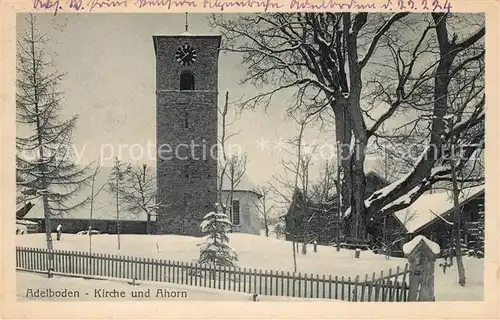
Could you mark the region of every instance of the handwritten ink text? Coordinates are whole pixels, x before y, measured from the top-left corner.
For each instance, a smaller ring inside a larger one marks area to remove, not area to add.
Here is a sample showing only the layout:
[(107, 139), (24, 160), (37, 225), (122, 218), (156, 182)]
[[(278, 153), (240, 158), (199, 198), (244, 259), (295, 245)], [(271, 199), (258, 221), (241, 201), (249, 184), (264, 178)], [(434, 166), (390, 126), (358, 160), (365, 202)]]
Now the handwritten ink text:
[(372, 9), (376, 9), (376, 3), (359, 3), (355, 0), (352, 0), (348, 2), (342, 2), (334, 0), (324, 0), (319, 3), (312, 3), (307, 0), (303, 1), (299, 0), (291, 0), (290, 5), (290, 9), (296, 9), (300, 10), (302, 9), (313, 10), (336, 9), (354, 9), (359, 10)]
[(127, 0), (121, 0), (117, 1), (111, 0), (101, 0), (103, 1), (95, 0), (90, 0), (87, 4), (88, 8), (90, 6), (89, 11), (94, 11), (92, 10), (96, 7), (100, 8), (105, 7), (127, 7)]
[(244, 8), (256, 11), (270, 12), (285, 8), (294, 11), (303, 11), (348, 10), (361, 11), (383, 9), (383, 10), (421, 12), (429, 11), (434, 12), (438, 11), (442, 12), (445, 11), (450, 12), (452, 8), (452, 0), (385, 0), (382, 5), (372, 0), (268, 0), (151, 0), (38, 0), (33, 0), (33, 8), (42, 11), (51, 11), (55, 14), (62, 10), (77, 11), (92, 11), (104, 8), (129, 7), (129, 6), (141, 8), (148, 7), (162, 7), (168, 10), (175, 8), (196, 8), (200, 6), (206, 9), (225, 11), (232, 11)]
[(264, 9), (265, 13), (271, 9), (279, 9), (283, 7), (282, 4), (273, 0), (252, 0), (230, 1), (208, 0), (203, 0), (203, 7), (210, 9), (218, 9), (223, 12), (227, 8), (231, 8), (235, 7), (240, 8)]
[(74, 9), (75, 11), (79, 11), (84, 9), (83, 4), (83, 0), (70, 0), (68, 4), (70, 9)]
[(140, 8), (147, 7), (145, 6), (160, 7), (165, 7), (169, 9), (173, 7), (188, 7), (193, 8), (197, 7), (197, 5), (196, 1), (182, 0), (174, 1), (176, 0), (137, 0), (136, 5)]
[(58, 11), (61, 7), (60, 8), (59, 0), (54, 1), (54, 2), (50, 0), (34, 0), (34, 9), (38, 9), (39, 8), (49, 10), (54, 10), (54, 15), (56, 15)]

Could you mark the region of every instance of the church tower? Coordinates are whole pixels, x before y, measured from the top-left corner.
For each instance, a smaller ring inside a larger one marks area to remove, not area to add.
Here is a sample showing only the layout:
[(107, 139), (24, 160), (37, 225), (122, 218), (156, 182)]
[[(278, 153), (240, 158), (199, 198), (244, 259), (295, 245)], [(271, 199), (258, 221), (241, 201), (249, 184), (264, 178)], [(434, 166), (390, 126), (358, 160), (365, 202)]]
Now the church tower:
[(158, 190), (157, 201), (160, 205), (156, 222), (156, 234), (201, 235), (200, 224), (205, 214), (213, 210), (217, 197), (217, 169), (218, 65), (218, 58), (221, 39), (220, 35), (192, 35), (187, 33), (179, 35), (165, 36), (153, 36), (156, 59), (156, 118), (157, 182)]

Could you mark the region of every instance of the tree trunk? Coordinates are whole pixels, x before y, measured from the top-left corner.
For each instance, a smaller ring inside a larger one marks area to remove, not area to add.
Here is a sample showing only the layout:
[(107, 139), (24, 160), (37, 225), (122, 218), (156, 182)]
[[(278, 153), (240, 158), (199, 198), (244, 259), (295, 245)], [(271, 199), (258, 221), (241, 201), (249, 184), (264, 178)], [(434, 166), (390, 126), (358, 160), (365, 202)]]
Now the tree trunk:
[[(47, 195), (43, 195), (42, 198), (43, 198), (44, 212), (45, 228), (47, 247), (49, 254), (48, 252), (47, 259), (47, 264), (48, 270), (50, 270), (48, 273), (48, 277), (51, 278), (53, 277), (52, 273), (53, 269), (53, 263), (54, 259), (53, 254), (53, 249), (51, 233), (52, 233), (51, 228), (50, 211), (48, 203)], [(42, 177), (42, 184), (45, 185), (44, 180), (46, 180)]]
[(119, 171), (118, 165), (116, 169), (117, 170), (115, 174), (116, 174), (116, 218), (117, 236), (117, 240), (118, 250), (120, 250), (120, 229), (119, 210), (119, 197), (118, 186), (119, 174), (118, 169)]
[(351, 212), (351, 224), (344, 226), (347, 228), (346, 233), (355, 238), (366, 239), (366, 212), (364, 203), (365, 197), (366, 183), (364, 171), (364, 162), (365, 158), (366, 142), (357, 137), (355, 139), (354, 150), (351, 150), (351, 140), (354, 134), (354, 126), (349, 118), (346, 110), (348, 101), (343, 101), (338, 104), (344, 106), (335, 110), (336, 120), (336, 133), (337, 139), (340, 144), (341, 170), (341, 196), (342, 200), (341, 207), (341, 211), (344, 212), (350, 208)]
[[(50, 271), (53, 267), (53, 247), (51, 233), (52, 235), (50, 215), (50, 209), (47, 195), (49, 184), (46, 177), (47, 167), (45, 163), (44, 142), (41, 134), (42, 128), (41, 120), (39, 114), (40, 110), (38, 105), (39, 99), (36, 73), (35, 48), (34, 42), (31, 42), (31, 53), (34, 76), (33, 75), (34, 87), (35, 106), (36, 118), (36, 123), (37, 137), (39, 149), (39, 153), (41, 162), (40, 166), (41, 172), (41, 185), (43, 193), (42, 196), (44, 211), (44, 216), (47, 250), (50, 252), (47, 256), (47, 266)], [(31, 35), (34, 36), (33, 23), (31, 26)], [(52, 277), (51, 271), (48, 276)]]
[(96, 171), (92, 177), (91, 191), (90, 210), (89, 224), (88, 228), (89, 234), (89, 255), (92, 256), (92, 236), (91, 229), (92, 231), (93, 211), (93, 207), (95, 196), (95, 177), (98, 169), (96, 169)]
[(335, 182), (336, 187), (337, 191), (337, 209), (336, 230), (336, 251), (340, 251), (341, 223), (341, 213), (342, 213), (341, 209), (342, 203), (342, 199), (340, 183), (340, 173), (339, 175), (340, 169), (340, 165), (339, 165), (337, 170), (337, 179)]
[(339, 178), (341, 186), (341, 199), (342, 197), (341, 211), (344, 212), (350, 207), (350, 196), (351, 192), (350, 183), (351, 165), (349, 159), (349, 148), (352, 132), (351, 132), (349, 123), (343, 107), (334, 109), (335, 117), (336, 134), (337, 142), (338, 154), (340, 158), (340, 166)]
[(451, 166), (452, 179), (453, 187), (454, 209), (454, 216), (453, 223), (455, 252), (456, 256), (458, 271), (458, 275), (459, 277), (458, 282), (461, 286), (465, 286), (466, 283), (465, 270), (463, 263), (461, 246), (460, 235), (460, 221), (461, 209), (459, 205), (459, 196), (460, 190), (458, 189), (457, 176), (455, 166), (453, 150), (452, 151), (452, 158), (450, 162)]
[(233, 179), (234, 177), (232, 173), (231, 178), (231, 182), (230, 199), (229, 205), (230, 211), (230, 217), (231, 225), (230, 230), (231, 234), (233, 232), (234, 222), (233, 197)]
[(151, 213), (149, 212), (147, 212), (147, 229), (146, 231), (148, 235), (151, 234)]
[(367, 228), (365, 207), (366, 183), (364, 169), (364, 165), (366, 144), (363, 142), (356, 139), (355, 148), (351, 158), (351, 175), (352, 179), (351, 183), (352, 193), (351, 213), (354, 223), (354, 227), (351, 235), (357, 239), (365, 241), (367, 238), (366, 226)]

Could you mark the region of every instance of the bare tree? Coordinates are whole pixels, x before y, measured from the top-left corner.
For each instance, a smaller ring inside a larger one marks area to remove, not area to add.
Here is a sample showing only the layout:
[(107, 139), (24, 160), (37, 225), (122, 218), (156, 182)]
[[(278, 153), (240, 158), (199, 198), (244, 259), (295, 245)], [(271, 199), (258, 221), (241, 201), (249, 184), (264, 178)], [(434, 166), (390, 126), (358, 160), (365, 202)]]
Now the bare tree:
[(390, 148), (381, 147), (377, 155), (379, 156), (376, 160), (374, 166), (373, 171), (382, 177), (389, 183), (397, 181), (411, 170), (411, 167), (403, 160), (398, 158), (391, 152)]
[[(294, 103), (289, 107), (318, 117), (325, 112), (332, 112), (335, 117), (335, 136), (341, 147), (341, 191), (344, 216), (352, 220), (351, 235), (364, 240), (367, 236), (366, 231), (369, 224), (377, 223), (385, 216), (407, 207), (432, 186), (445, 176), (450, 176), (450, 168), (439, 170), (448, 160), (441, 146), (454, 137), (466, 138), (459, 130), (465, 126), (474, 127), (484, 123), (484, 86), (477, 82), (475, 98), (469, 101), (466, 113), (464, 108), (457, 114), (463, 121), (450, 131), (445, 131), (443, 120), (449, 104), (450, 82), (457, 76), (458, 72), (484, 58), (484, 26), (479, 26), (471, 31), (470, 23), (458, 21), (466, 15), (441, 13), (423, 14), (401, 13), (392, 14), (368, 13), (279, 13), (246, 15), (231, 20), (214, 15), (212, 21), (222, 32), (225, 40), (224, 49), (242, 54), (242, 61), (248, 72), (242, 82), (267, 85), (265, 90), (249, 98), (243, 103), (243, 107), (268, 106), (271, 99), (279, 90), (294, 93)], [(385, 139), (388, 135), (384, 128), (393, 116), (410, 111), (431, 116), (425, 120), (421, 117), (405, 124), (405, 136), (411, 136), (412, 126), (419, 129), (423, 147), (409, 173), (386, 189), (377, 191), (365, 200), (366, 180), (364, 166), (366, 151), (370, 139)], [(471, 143), (482, 138), (468, 138)], [(469, 150), (465, 159), (475, 151)], [(484, 70), (476, 69), (476, 73), (481, 74)], [(373, 103), (364, 103), (371, 97)], [(462, 170), (462, 161), (456, 168)], [(465, 57), (460, 62), (458, 56)], [(453, 34), (449, 30), (453, 25)]]
[(286, 228), (283, 222), (281, 221), (277, 221), (279, 222), (275, 224), (273, 228), (273, 231), (277, 239), (281, 239), (282, 237), (286, 236)]
[(459, 201), (460, 190), (459, 190), (455, 161), (455, 156), (453, 151), (452, 153), (452, 158), (450, 162), (452, 179), (453, 189), (454, 214), (453, 217), (453, 233), (458, 270), (458, 282), (461, 286), (465, 286), (466, 282), (465, 269), (463, 264), (460, 232), (461, 228), (460, 219), (461, 213), (461, 209)]
[(258, 186), (254, 191), (260, 195), (257, 201), (253, 199), (252, 200), (253, 205), (256, 207), (259, 212), (259, 220), (264, 227), (266, 237), (269, 237), (270, 227), (278, 222), (278, 219), (275, 214), (275, 205), (270, 203), (273, 199), (270, 199), (272, 192), (271, 188), (268, 186)]
[(234, 155), (229, 158), (227, 162), (226, 173), (225, 171), (227, 181), (228, 181), (229, 192), (226, 198), (225, 205), (230, 207), (230, 220), (232, 224), (231, 231), (233, 230), (234, 226), (234, 207), (233, 209), (234, 192), (241, 182), (245, 174), (246, 170), (247, 157), (245, 153), (242, 155)]
[(219, 139), (220, 153), (223, 156), (218, 158), (218, 183), (217, 198), (220, 205), (224, 214), (226, 214), (226, 207), (225, 202), (222, 198), (222, 191), (224, 184), (224, 179), (226, 175), (227, 164), (226, 143), (229, 138), (227, 131), (227, 117), (229, 105), (229, 94), (230, 93), (226, 92), (225, 99), (225, 103), (222, 109), (219, 107), (219, 112), (222, 119), (220, 131), (221, 135)]
[[(481, 167), (483, 148), (477, 149), (473, 147), (476, 153), (474, 158), (468, 157), (468, 162), (462, 166), (462, 170), (458, 171), (457, 168), (458, 160), (464, 158), (464, 153), (472, 147), (468, 144), (464, 145), (464, 141), (455, 141), (455, 139), (451, 139), (446, 147), (450, 156), (449, 165), (451, 172), (451, 187), (453, 198), (454, 207), (452, 237), (452, 241), (457, 262), (458, 276), (458, 283), (462, 286), (466, 286), (465, 268), (463, 262), (461, 236), (462, 226), (461, 221), (462, 207), (460, 203), (460, 198), (466, 189), (472, 186), (484, 183), (484, 171)], [(451, 85), (452, 91), (450, 106), (444, 119), (446, 126), (450, 132), (461, 123), (461, 117), (455, 117), (455, 114), (460, 114), (461, 108), (467, 108), (469, 101), (474, 99), (477, 94), (474, 83), (469, 75), (469, 70), (464, 67), (459, 73)], [(484, 127), (479, 126), (474, 128), (466, 127), (462, 128), (469, 136), (484, 136)], [(472, 77), (482, 77), (481, 73), (472, 72)], [(478, 69), (485, 67), (479, 62)]]
[[(19, 35), (17, 46), (17, 65), (16, 120), (20, 130), (16, 130), (16, 171), (17, 185), (27, 197), (23, 201), (41, 197), (43, 201), (43, 206), (47, 249), (52, 252), (51, 223), (51, 218), (77, 209), (86, 204), (88, 198), (81, 201), (71, 201), (79, 190), (88, 183), (89, 177), (87, 173), (88, 166), (81, 168), (71, 160), (71, 143), (77, 118), (76, 116), (66, 120), (61, 120), (61, 112), (63, 100), (63, 93), (58, 91), (59, 84), (63, 78), (63, 74), (50, 71), (53, 66), (51, 62), (47, 60), (44, 50), (46, 46), (46, 37), (36, 28), (36, 18), (30, 14), (26, 19), (26, 27)], [(48, 254), (48, 266), (52, 269), (53, 255)]]
[(338, 232), (340, 227), (338, 214), (333, 203), (337, 201), (336, 205), (338, 206), (338, 190), (336, 193), (336, 178), (337, 172), (335, 164), (326, 160), (321, 167), (319, 177), (315, 183), (311, 185), (309, 196), (315, 208), (318, 212), (315, 221), (314, 233), (319, 236), (328, 234), (335, 238), (339, 238)]
[(121, 161), (117, 158), (115, 158), (115, 163), (112, 169), (108, 183), (106, 187), (108, 192), (109, 192), (115, 196), (116, 204), (116, 220), (117, 242), (118, 249), (119, 251), (121, 246), (120, 243), (120, 203), (121, 197), (125, 192), (122, 184), (122, 180), (130, 173), (131, 167), (129, 163), (125, 163)]
[(147, 234), (151, 234), (151, 223), (152, 217), (155, 213), (159, 205), (156, 202), (156, 179), (155, 174), (145, 163), (140, 167), (132, 167), (124, 173), (122, 180), (120, 184), (119, 193), (121, 200), (121, 208), (130, 213), (135, 214), (145, 213), (147, 222)]
[(321, 166), (320, 174), (315, 184), (311, 185), (310, 199), (317, 203), (325, 203), (329, 201), (333, 195), (335, 190), (335, 181), (336, 169), (334, 164), (326, 160)]
[[(312, 120), (309, 116), (303, 118), (299, 118), (290, 113), (298, 126), (298, 135), (288, 143), (294, 150), (283, 150), (294, 158), (291, 160), (283, 160), (282, 163), (285, 172), (283, 176), (273, 176), (274, 181), (270, 186), (278, 198), (278, 202), (289, 212), (287, 218), (297, 222), (301, 222), (300, 228), (295, 227), (291, 229), (286, 224), (285, 229), (286, 234), (292, 239), (294, 266), (294, 270), (296, 270), (296, 243), (301, 239), (303, 243), (302, 252), (306, 253), (309, 236), (309, 223), (314, 216), (308, 217), (309, 208), (308, 206), (309, 202), (307, 196), (310, 183), (309, 170), (311, 165), (314, 146), (307, 150), (303, 140), (304, 133), (307, 126)], [(297, 218), (300, 213), (301, 217)]]
[(96, 178), (100, 171), (102, 162), (98, 161), (96, 164), (96, 167), (91, 177), (91, 195), (89, 200), (90, 204), (90, 213), (88, 230), (89, 232), (89, 252), (91, 255), (92, 251), (92, 230), (93, 218), (94, 204), (95, 200), (101, 191), (105, 188), (108, 181), (100, 186), (96, 191), (96, 181), (95, 183)]
[[(236, 119), (228, 120), (229, 108), (229, 93), (226, 91), (224, 106), (218, 110), (222, 119), (220, 130), (221, 134), (219, 138), (219, 145), (222, 150), (221, 151), (222, 157), (219, 158), (218, 165), (219, 169), (218, 178), (218, 201), (222, 208), (223, 213), (227, 215), (227, 209), (229, 206), (229, 217), (231, 222), (233, 223), (233, 209), (234, 191), (240, 183), (246, 171), (247, 155), (245, 154), (239, 154), (235, 155), (227, 153), (227, 144), (230, 139), (238, 134), (238, 132), (228, 132), (228, 128), (233, 124)], [(224, 188), (228, 188), (228, 194), (224, 199), (223, 194)], [(234, 226), (231, 226), (231, 231), (233, 230)]]
[[(221, 121), (219, 143), (222, 157), (219, 157), (218, 164), (219, 169), (218, 176), (218, 202), (220, 203), (223, 213), (227, 215), (227, 208), (230, 207), (230, 212), (229, 217), (231, 222), (233, 222), (232, 211), (232, 207), (234, 191), (241, 181), (246, 170), (246, 166), (247, 158), (246, 154), (239, 155), (228, 154), (227, 145), (228, 141), (240, 132), (229, 132), (228, 129), (233, 124), (237, 117), (231, 120), (228, 119), (229, 111), (229, 93), (226, 91), (224, 107), (218, 109), (221, 117)], [(223, 192), (224, 188), (229, 188), (227, 197), (223, 198)]]

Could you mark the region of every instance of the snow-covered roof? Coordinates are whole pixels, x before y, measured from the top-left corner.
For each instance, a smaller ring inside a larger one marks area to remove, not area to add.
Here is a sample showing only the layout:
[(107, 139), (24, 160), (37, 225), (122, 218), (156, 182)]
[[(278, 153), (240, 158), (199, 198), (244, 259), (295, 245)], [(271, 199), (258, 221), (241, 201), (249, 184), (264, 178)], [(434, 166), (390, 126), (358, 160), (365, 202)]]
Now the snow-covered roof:
[(422, 241), (424, 241), (434, 254), (437, 255), (440, 253), (440, 246), (436, 243), (421, 235), (418, 235), (413, 239), (409, 242), (405, 243), (402, 248), (405, 255), (406, 255), (410, 254), (417, 245)]
[(20, 219), (16, 219), (16, 224), (29, 225), (38, 225), (38, 223), (26, 220)]
[[(246, 174), (244, 174), (241, 179), (237, 186), (235, 187), (233, 191), (246, 192), (251, 192), (257, 194), (258, 196), (262, 196), (256, 192), (255, 189), (256, 189), (256, 185), (252, 182)], [(231, 181), (227, 175), (225, 175), (223, 181), (221, 190), (224, 191), (229, 191), (231, 188)]]
[[(453, 197), (451, 192), (446, 191), (438, 193), (421, 195), (413, 204), (406, 208), (395, 213), (394, 215), (406, 229), (408, 233), (414, 233), (436, 219), (445, 219), (442, 217), (451, 211), (454, 208)], [(474, 187), (465, 189), (460, 193), (459, 199), (460, 203), (475, 197), (484, 191), (484, 185)]]

